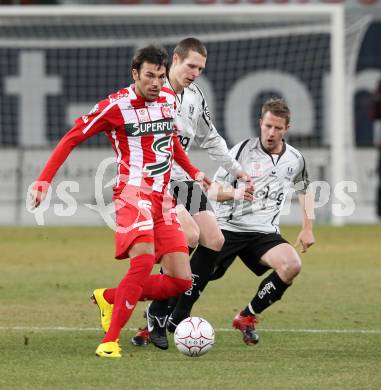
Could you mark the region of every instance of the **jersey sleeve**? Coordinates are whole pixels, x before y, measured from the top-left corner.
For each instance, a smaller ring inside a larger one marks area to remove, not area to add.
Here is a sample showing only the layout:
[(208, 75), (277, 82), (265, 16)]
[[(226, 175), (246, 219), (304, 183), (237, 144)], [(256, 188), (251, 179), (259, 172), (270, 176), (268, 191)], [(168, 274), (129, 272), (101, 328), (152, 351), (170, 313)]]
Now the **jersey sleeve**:
[(187, 155), (184, 151), (180, 142), (179, 138), (175, 135), (173, 137), (173, 145), (174, 159), (177, 164), (187, 173), (190, 175), (193, 180), (195, 180), (197, 173), (201, 171), (200, 170), (192, 165)]
[(99, 103), (91, 110), (89, 114), (76, 119), (74, 127), (67, 132), (54, 149), (48, 161), (37, 180), (38, 181), (51, 183), (56, 173), (73, 149), (82, 142), (94, 135), (101, 132), (110, 130), (123, 124), (123, 117), (116, 103), (109, 104), (109, 100), (105, 99)]
[[(224, 168), (220, 167), (216, 172), (213, 179), (214, 181), (222, 183), (229, 183), (233, 185), (236, 179), (236, 176), (228, 171)], [(228, 153), (229, 156), (236, 161), (235, 159), (241, 145), (244, 141), (242, 141), (234, 146)]]
[(198, 145), (200, 147), (207, 150), (210, 158), (234, 176), (242, 169), (239, 163), (230, 154), (226, 142), (216, 129), (211, 120), (207, 103), (201, 91), (199, 90), (202, 98), (201, 105), (201, 109), (197, 124), (195, 135), (195, 141)]
[(299, 173), (295, 176), (294, 181), (293, 179), (294, 183), (295, 192), (298, 193), (306, 193), (306, 191), (310, 183), (310, 181), (304, 157), (301, 154), (301, 160), (300, 169)]

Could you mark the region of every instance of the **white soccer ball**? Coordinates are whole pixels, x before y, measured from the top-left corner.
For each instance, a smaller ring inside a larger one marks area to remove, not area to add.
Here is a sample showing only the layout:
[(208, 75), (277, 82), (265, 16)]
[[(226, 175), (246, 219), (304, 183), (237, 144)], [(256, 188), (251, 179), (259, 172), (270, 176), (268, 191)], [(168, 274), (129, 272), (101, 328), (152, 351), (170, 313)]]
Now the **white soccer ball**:
[(177, 348), (181, 353), (191, 357), (197, 357), (203, 355), (211, 349), (214, 343), (215, 337), (215, 333), (213, 328), (208, 321), (199, 317), (189, 317), (180, 322), (175, 331), (174, 336), (174, 341)]

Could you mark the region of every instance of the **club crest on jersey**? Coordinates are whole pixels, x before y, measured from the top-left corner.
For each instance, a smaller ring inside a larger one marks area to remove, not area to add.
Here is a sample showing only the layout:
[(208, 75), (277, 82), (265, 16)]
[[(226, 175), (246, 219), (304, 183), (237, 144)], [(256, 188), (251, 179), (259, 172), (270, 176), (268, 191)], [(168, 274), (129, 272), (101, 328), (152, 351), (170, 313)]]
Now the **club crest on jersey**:
[(292, 167), (288, 167), (287, 170), (287, 174), (288, 176), (292, 176), (294, 171), (294, 168)]
[(135, 110), (137, 116), (140, 123), (150, 122), (150, 117), (147, 108), (140, 108)]
[(189, 116), (193, 116), (195, 107), (193, 107), (195, 106), (191, 104), (189, 107)]
[(251, 169), (252, 173), (252, 177), (259, 177), (263, 176), (263, 170), (261, 162), (255, 161), (254, 162), (253, 160)]
[(162, 116), (165, 118), (173, 118), (174, 115), (173, 114), (172, 107), (170, 106), (162, 106), (161, 108)]

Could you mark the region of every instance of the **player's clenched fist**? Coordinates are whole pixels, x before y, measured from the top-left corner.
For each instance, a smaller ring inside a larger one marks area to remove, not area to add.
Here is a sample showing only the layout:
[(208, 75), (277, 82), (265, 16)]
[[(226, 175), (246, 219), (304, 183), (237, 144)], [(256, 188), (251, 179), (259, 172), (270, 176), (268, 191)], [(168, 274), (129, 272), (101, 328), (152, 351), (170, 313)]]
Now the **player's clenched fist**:
[(211, 180), (206, 176), (204, 172), (199, 171), (195, 176), (195, 180), (202, 186), (205, 191), (209, 191), (208, 190), (211, 184)]
[(49, 183), (47, 182), (40, 182), (36, 181), (32, 186), (30, 191), (29, 192), (30, 203), (31, 209), (34, 209), (38, 207), (46, 197), (49, 187)]

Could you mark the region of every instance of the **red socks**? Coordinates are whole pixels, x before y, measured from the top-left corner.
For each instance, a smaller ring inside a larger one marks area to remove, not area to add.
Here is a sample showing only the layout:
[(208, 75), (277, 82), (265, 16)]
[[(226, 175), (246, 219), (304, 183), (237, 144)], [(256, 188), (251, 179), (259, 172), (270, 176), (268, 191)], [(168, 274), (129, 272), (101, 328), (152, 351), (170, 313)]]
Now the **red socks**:
[(114, 304), (115, 293), (117, 289), (118, 288), (108, 288), (104, 291), (103, 295), (104, 299), (110, 304)]
[(177, 296), (183, 293), (192, 287), (192, 279), (183, 279), (171, 277), (167, 275), (163, 274), (150, 275), (150, 276), (147, 282), (144, 287), (141, 295), (140, 300), (162, 300), (166, 299), (170, 297)]
[[(146, 283), (143, 288), (141, 295), (139, 298), (140, 301), (147, 300), (161, 300), (166, 299), (173, 296), (178, 296), (186, 291), (191, 288), (192, 284), (191, 280), (186, 279), (174, 278), (166, 275), (158, 274), (150, 275)], [(104, 298), (108, 303), (113, 304), (115, 298), (116, 288), (107, 288), (104, 293)]]
[[(152, 255), (144, 254), (131, 259), (130, 264), (130, 268), (126, 275), (114, 291), (114, 297), (113, 301), (114, 305), (110, 327), (102, 341), (102, 343), (112, 341), (116, 341), (119, 337), (120, 332), (130, 317), (142, 293), (144, 284), (146, 284), (155, 262), (155, 257)], [(104, 298), (111, 304), (111, 288), (105, 291)]]

